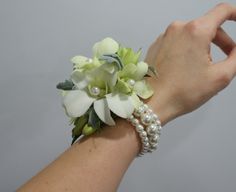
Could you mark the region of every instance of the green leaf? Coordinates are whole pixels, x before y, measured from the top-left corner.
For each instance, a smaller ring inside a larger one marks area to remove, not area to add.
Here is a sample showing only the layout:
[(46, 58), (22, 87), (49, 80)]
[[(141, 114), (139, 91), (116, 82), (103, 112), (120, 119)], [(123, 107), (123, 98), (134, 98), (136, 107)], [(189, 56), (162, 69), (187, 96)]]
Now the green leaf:
[(75, 127), (72, 130), (72, 137), (73, 139), (71, 145), (81, 136), (83, 128), (87, 122), (88, 120), (88, 114), (86, 114), (76, 119), (74, 122)]
[(70, 80), (66, 80), (63, 82), (58, 83), (56, 87), (58, 88), (56, 89), (67, 90), (72, 90), (74, 85), (72, 81)]
[(101, 122), (94, 109), (94, 107), (91, 107), (90, 109), (88, 121), (88, 126), (90, 126), (95, 129), (99, 129), (101, 125)]

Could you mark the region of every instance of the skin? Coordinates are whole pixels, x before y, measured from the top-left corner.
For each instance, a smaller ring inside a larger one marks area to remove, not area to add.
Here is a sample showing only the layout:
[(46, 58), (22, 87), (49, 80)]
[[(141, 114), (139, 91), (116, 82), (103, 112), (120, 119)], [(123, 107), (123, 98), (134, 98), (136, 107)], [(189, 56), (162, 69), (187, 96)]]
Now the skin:
[[(149, 48), (146, 58), (146, 62), (158, 68), (158, 78), (151, 78), (149, 81), (155, 90), (154, 96), (146, 102), (158, 114), (163, 125), (179, 116), (190, 112), (196, 109), (206, 102), (229, 84), (236, 74), (236, 44), (220, 26), (227, 20), (231, 20), (236, 21), (236, 7), (224, 3), (218, 5), (204, 15), (196, 19), (189, 22), (176, 21), (169, 25), (166, 31), (161, 35), (157, 39)], [(139, 151), (141, 146), (138, 135), (130, 124), (124, 120), (118, 119), (116, 127), (105, 127), (103, 131), (95, 134), (78, 142), (64, 152), (54, 161), (25, 184), (18, 189), (18, 192), (37, 191), (57, 192), (62, 191), (86, 191), (107, 192), (116, 191), (125, 172), (135, 158)], [(217, 63), (213, 63), (210, 53), (210, 46), (212, 42), (219, 46), (227, 56), (225, 60)]]

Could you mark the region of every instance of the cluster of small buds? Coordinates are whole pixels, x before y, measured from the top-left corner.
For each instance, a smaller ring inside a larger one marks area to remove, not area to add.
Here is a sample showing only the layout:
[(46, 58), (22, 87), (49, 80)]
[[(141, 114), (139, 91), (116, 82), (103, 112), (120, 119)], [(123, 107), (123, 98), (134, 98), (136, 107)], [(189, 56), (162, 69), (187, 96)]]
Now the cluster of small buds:
[(158, 117), (148, 106), (148, 105), (142, 103), (127, 120), (134, 126), (136, 130), (139, 134), (142, 144), (142, 147), (139, 156), (141, 156), (148, 152), (150, 153), (156, 150), (158, 145), (162, 127), (160, 121)]

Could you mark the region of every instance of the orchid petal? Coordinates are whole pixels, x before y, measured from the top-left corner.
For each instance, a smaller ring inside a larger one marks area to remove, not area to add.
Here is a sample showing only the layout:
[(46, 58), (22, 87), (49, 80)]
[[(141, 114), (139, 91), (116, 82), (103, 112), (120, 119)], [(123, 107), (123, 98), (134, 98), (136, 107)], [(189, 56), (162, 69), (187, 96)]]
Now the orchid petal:
[(143, 77), (147, 74), (148, 70), (148, 64), (142, 61), (138, 63), (137, 64), (137, 71), (135, 73), (135, 80), (139, 80), (143, 79)]
[(115, 124), (115, 122), (111, 116), (110, 109), (108, 108), (108, 104), (106, 99), (101, 99), (94, 102), (94, 109), (99, 118), (105, 123), (111, 126), (114, 126)]
[(89, 83), (87, 77), (85, 76), (87, 75), (82, 72), (78, 70), (76, 70), (72, 72), (71, 77), (72, 82), (75, 84), (78, 89), (82, 89), (86, 87), (88, 84)]
[(63, 106), (64, 106), (66, 110), (68, 115), (71, 117), (79, 117), (83, 115), (89, 108), (94, 101), (96, 99), (91, 97), (84, 91), (80, 90), (71, 90), (73, 91), (68, 91), (68, 92), (64, 97), (63, 102)]
[(131, 96), (131, 99), (135, 109), (139, 109), (138, 108), (142, 103), (139, 98), (134, 92)]
[(152, 96), (154, 92), (153, 91), (151, 87), (149, 87), (151, 86), (147, 84), (145, 80), (141, 80), (143, 81), (137, 81), (135, 84), (133, 89), (135, 93), (139, 96), (144, 99), (146, 99)]
[(119, 72), (120, 77), (128, 77), (133, 79), (136, 71), (137, 71), (137, 66), (135, 64), (131, 63), (126, 65), (125, 65), (122, 71)]
[(83, 67), (84, 65), (91, 62), (92, 60), (86, 57), (78, 55), (79, 56), (74, 56), (71, 60), (71, 62), (79, 68)]
[(120, 94), (119, 93), (115, 94), (110, 94), (106, 95), (108, 106), (112, 112), (119, 116), (120, 117), (124, 118), (128, 118), (133, 112), (134, 111), (134, 107), (131, 99), (130, 96), (124, 94)]
[(101, 41), (94, 44), (93, 48), (93, 52), (94, 56), (100, 57), (105, 54), (113, 54), (117, 52), (119, 48), (119, 44), (114, 40), (111, 38), (108, 37), (106, 38)]

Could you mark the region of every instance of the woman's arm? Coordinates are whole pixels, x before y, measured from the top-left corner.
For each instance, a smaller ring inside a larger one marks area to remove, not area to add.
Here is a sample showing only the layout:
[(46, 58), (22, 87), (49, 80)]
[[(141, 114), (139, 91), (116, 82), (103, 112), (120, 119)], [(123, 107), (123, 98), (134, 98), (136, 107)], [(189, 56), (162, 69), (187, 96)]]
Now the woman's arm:
[[(157, 67), (158, 71), (158, 78), (149, 80), (155, 90), (154, 96), (147, 102), (160, 117), (163, 124), (179, 116), (192, 111), (200, 106), (216, 94), (230, 83), (236, 73), (236, 47), (234, 42), (219, 26), (226, 20), (236, 20), (236, 8), (226, 4), (220, 4), (203, 16), (197, 19), (187, 23), (181, 22), (173, 22), (167, 29), (152, 45), (149, 50), (146, 59), (147, 62)], [(116, 190), (125, 172), (138, 153), (140, 146), (138, 137), (132, 126), (125, 121), (120, 119), (115, 127), (107, 127), (101, 132), (82, 140), (71, 147), (47, 167), (25, 184), (17, 191), (58, 191), (89, 191), (108, 192)], [(211, 61), (210, 50), (210, 45), (212, 41), (221, 48), (228, 56), (226, 60), (215, 64)]]

